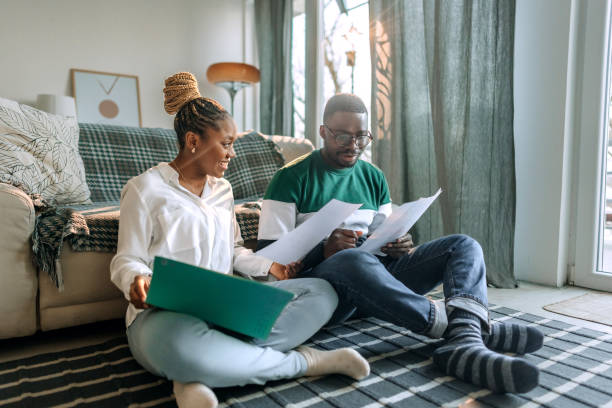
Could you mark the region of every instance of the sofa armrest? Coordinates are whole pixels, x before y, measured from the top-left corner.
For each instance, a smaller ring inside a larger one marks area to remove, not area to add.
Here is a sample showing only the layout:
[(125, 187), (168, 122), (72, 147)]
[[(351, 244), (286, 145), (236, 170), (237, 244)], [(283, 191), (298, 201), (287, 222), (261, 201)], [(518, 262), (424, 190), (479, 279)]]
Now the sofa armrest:
[(288, 136), (272, 135), (274, 136), (262, 135), (277, 144), (279, 147), (287, 164), (297, 158), (314, 150), (314, 147), (310, 140), (303, 138), (297, 138)]
[(29, 196), (19, 189), (8, 184), (0, 183), (0, 208), (2, 208), (2, 215), (0, 222), (0, 314), (2, 321), (0, 327), (0, 338), (6, 338), (30, 335), (37, 330), (36, 315), (36, 299), (38, 284), (36, 269), (33, 264), (30, 239), (35, 223), (35, 211), (33, 203)]

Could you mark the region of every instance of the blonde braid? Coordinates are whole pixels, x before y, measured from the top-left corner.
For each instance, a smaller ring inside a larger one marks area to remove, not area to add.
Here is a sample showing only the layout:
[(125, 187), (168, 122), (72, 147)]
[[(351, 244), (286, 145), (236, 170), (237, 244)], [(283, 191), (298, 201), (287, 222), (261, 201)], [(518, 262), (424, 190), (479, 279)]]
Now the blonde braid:
[(201, 97), (196, 79), (190, 72), (180, 72), (169, 77), (165, 80), (164, 97), (164, 108), (168, 114), (176, 114), (183, 105), (194, 99)]

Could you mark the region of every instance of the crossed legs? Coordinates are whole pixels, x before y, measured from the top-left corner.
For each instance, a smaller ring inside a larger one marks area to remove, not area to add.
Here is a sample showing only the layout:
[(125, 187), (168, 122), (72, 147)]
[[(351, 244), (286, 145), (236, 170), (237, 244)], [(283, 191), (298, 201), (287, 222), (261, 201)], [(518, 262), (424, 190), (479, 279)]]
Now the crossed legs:
[[(330, 282), (339, 295), (339, 305), (332, 319), (332, 323), (343, 321), (357, 310), (363, 315), (376, 317), (433, 338), (445, 337), (450, 347), (442, 348), (434, 354), (434, 361), (447, 373), (499, 392), (525, 392), (537, 385), (538, 370), (528, 362), (491, 352), (486, 348), (482, 338), (483, 332), (489, 346), (497, 347), (500, 351), (526, 351), (541, 348), (542, 336), (536, 329), (515, 325), (491, 326), (488, 317), (486, 285), (486, 271), (482, 251), (478, 243), (466, 235), (452, 235), (420, 245), (412, 254), (408, 254), (397, 260), (381, 259), (358, 249), (349, 249), (336, 253), (316, 267), (306, 272), (305, 276), (322, 278)], [(446, 307), (440, 307), (423, 295), (442, 282)], [(493, 374), (497, 372), (504, 374), (500, 377)]]

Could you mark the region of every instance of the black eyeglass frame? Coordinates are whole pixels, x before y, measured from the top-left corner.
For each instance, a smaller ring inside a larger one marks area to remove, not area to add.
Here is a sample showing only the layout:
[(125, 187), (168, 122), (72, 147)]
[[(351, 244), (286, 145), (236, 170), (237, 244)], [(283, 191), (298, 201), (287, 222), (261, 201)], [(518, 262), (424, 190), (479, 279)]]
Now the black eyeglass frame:
[[(322, 125), (331, 133), (334, 138), (335, 143), (342, 146), (347, 146), (351, 144), (354, 140), (357, 145), (360, 149), (363, 149), (369, 145), (373, 141), (373, 137), (370, 131), (366, 129), (365, 134), (357, 135), (351, 134), (347, 132), (341, 131), (342, 133), (337, 134), (330, 128), (326, 124)], [(338, 142), (338, 136), (348, 135), (352, 138), (344, 143)], [(362, 145), (359, 143), (359, 139), (365, 137), (367, 141)]]

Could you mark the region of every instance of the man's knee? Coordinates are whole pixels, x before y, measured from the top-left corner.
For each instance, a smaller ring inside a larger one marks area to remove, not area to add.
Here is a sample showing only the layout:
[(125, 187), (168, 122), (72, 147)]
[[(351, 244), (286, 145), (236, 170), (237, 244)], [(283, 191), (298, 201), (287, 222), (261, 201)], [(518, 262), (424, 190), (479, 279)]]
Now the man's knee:
[(463, 253), (469, 253), (475, 256), (483, 257), (483, 251), (481, 246), (476, 240), (469, 236), (464, 234), (457, 234), (449, 236), (455, 239), (454, 245), (455, 249), (459, 250)]

